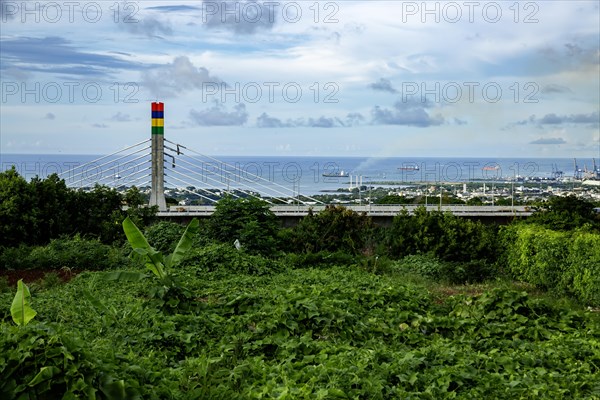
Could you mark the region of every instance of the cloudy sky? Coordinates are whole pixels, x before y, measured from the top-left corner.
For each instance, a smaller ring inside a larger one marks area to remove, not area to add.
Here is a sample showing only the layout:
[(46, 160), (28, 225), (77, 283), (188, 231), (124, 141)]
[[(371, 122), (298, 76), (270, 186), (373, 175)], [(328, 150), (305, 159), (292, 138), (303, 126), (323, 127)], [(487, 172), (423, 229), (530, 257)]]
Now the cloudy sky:
[(2, 153), (38, 153), (107, 154), (150, 137), (150, 101), (165, 102), (165, 137), (208, 155), (260, 155), (518, 157), (600, 157), (600, 11), (597, 1), (477, 2), (345, 1), (123, 1), (28, 2), (0, 0), (1, 80), (0, 149)]

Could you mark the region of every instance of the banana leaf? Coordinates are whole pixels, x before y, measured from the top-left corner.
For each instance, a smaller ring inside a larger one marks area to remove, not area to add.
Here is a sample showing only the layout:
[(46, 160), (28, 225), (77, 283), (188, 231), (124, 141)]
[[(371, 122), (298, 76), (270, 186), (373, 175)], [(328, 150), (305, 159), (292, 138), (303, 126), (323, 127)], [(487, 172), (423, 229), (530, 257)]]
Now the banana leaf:
[(199, 229), (199, 220), (195, 217), (188, 225), (176, 247), (173, 253), (166, 257), (165, 263), (168, 268), (172, 267), (179, 263), (184, 257), (187, 252), (189, 251), (193, 244), (193, 240), (194, 236), (198, 233)]
[(164, 267), (162, 254), (151, 247), (142, 233), (128, 216), (123, 222), (123, 229), (128, 240), (134, 251), (139, 254), (147, 256), (151, 260), (152, 264), (145, 264), (155, 275), (161, 279), (164, 279), (166, 275)]
[(30, 292), (27, 286), (23, 282), (21, 278), (17, 284), (17, 292), (14, 299), (11, 308), (11, 315), (15, 323), (20, 326), (25, 325), (32, 319), (36, 316), (37, 312), (30, 307), (29, 302), (31, 298)]

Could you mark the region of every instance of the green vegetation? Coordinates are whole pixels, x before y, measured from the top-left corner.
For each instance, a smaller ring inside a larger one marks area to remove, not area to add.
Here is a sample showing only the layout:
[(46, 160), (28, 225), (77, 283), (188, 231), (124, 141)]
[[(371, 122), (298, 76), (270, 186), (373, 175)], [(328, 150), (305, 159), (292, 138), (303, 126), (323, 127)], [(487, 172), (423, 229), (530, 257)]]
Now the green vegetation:
[(74, 271), (87, 270), (101, 270), (126, 267), (132, 263), (127, 257), (127, 252), (120, 248), (107, 245), (100, 242), (96, 239), (85, 239), (77, 235), (69, 238), (54, 239), (46, 246), (30, 246), (22, 245), (18, 247), (0, 249), (0, 269), (24, 269), (35, 268), (47, 270), (56, 270), (65, 269)]
[(585, 304), (600, 306), (600, 234), (581, 231), (555, 231), (535, 225), (512, 226), (506, 230), (505, 234), (511, 243), (507, 248), (507, 266), (513, 277), (542, 288), (555, 291), (562, 295), (573, 296)]
[(280, 223), (270, 209), (268, 203), (254, 198), (247, 198), (235, 199), (231, 197), (225, 197), (217, 203), (216, 209), (211, 217), (207, 226), (207, 235), (214, 240), (221, 243), (233, 244), (237, 239), (247, 251), (266, 255), (272, 253), (276, 245), (275, 240)]
[(600, 214), (594, 212), (594, 204), (571, 195), (564, 197), (553, 197), (544, 203), (538, 204), (536, 208), (541, 211), (534, 214), (527, 222), (540, 225), (556, 230), (570, 230), (583, 227), (600, 232)]
[(319, 213), (310, 213), (293, 229), (281, 232), (281, 240), (285, 250), (290, 252), (309, 253), (317, 253), (323, 251), (334, 252), (338, 251), (354, 255), (363, 252), (372, 241), (372, 222), (365, 214), (360, 214), (341, 206), (327, 206), (325, 210)]
[(467, 262), (477, 260), (490, 261), (496, 259), (495, 227), (455, 216), (449, 213), (444, 213), (439, 211), (427, 212), (423, 206), (415, 210), (414, 215), (409, 215), (406, 209), (395, 217), (391, 228), (387, 235), (386, 240), (390, 255), (394, 257), (402, 257), (413, 254), (431, 254), (443, 260), (450, 261)]
[[(150, 297), (156, 300), (162, 309), (175, 312), (187, 306), (190, 299), (189, 289), (182, 282), (179, 278), (179, 273), (173, 268), (180, 263), (192, 247), (193, 238), (198, 232), (199, 221), (194, 218), (186, 228), (172, 253), (166, 256), (152, 247), (139, 229), (128, 216), (123, 222), (123, 230), (133, 250), (133, 255), (141, 259), (148, 270), (152, 272), (159, 282), (150, 292)], [(113, 271), (104, 275), (106, 280), (123, 281), (138, 281), (147, 277), (145, 274), (126, 271)]]
[[(54, 174), (45, 179), (34, 178), (29, 182), (19, 175), (14, 168), (0, 173), (0, 237), (4, 238), (1, 246), (35, 245), (46, 244), (52, 239), (77, 234), (98, 239), (107, 245), (124, 240), (120, 226), (122, 220), (127, 216), (144, 225), (151, 223), (155, 218), (156, 208), (140, 207), (145, 201), (137, 188), (132, 188), (124, 195), (119, 194), (116, 190), (97, 185), (90, 191), (68, 189), (66, 183)], [(129, 206), (126, 212), (121, 209), (123, 205)]]
[[(194, 300), (191, 307), (176, 313), (165, 313), (143, 294), (153, 287), (149, 279), (117, 286), (100, 278), (99, 273), (82, 273), (67, 285), (32, 293), (39, 315), (29, 325), (18, 327), (6, 322), (1, 323), (0, 348), (4, 362), (0, 364), (0, 397), (8, 399), (22, 395), (37, 399), (48, 393), (99, 399), (276, 398), (495, 398), (593, 398), (600, 393), (600, 322), (592, 313), (570, 309), (562, 304), (531, 296), (516, 288), (487, 290), (481, 295), (443, 296), (409, 280), (404, 273), (374, 275), (357, 267), (344, 266), (319, 269), (292, 270), (268, 276), (245, 275), (239, 272), (216, 275), (188, 266), (184, 278)], [(92, 298), (102, 298), (101, 306), (96, 306), (82, 294), (88, 290)]]
[(31, 296), (29, 289), (23, 282), (23, 281), (19, 279), (17, 287), (17, 292), (13, 300), (12, 305), (10, 310), (12, 318), (15, 323), (20, 326), (26, 325), (38, 314), (29, 304)]
[[(38, 268), (46, 272), (43, 279), (29, 282), (0, 280), (0, 399), (88, 398), (93, 399), (244, 399), (543, 398), (600, 398), (600, 317), (595, 307), (600, 306), (600, 221), (590, 204), (574, 198), (550, 199), (531, 219), (500, 227), (419, 208), (413, 214), (399, 213), (390, 227), (375, 227), (369, 217), (339, 206), (331, 206), (321, 213), (312, 213), (293, 228), (282, 229), (265, 202), (255, 199), (223, 199), (205, 225), (193, 220), (187, 228), (170, 222), (152, 223), (152, 210), (142, 206), (140, 193), (135, 189), (122, 196), (98, 186), (89, 193), (66, 189), (57, 177), (25, 183), (13, 170), (0, 174), (0, 229), (6, 240), (0, 250), (0, 271), (12, 274)], [(77, 199), (89, 195), (94, 209), (86, 214), (74, 212)], [(67, 283), (60, 281), (64, 270), (77, 275)], [(126, 212), (120, 208), (125, 202), (131, 206)]]
[(173, 252), (178, 241), (185, 229), (185, 227), (178, 223), (166, 221), (161, 221), (148, 227), (145, 232), (146, 237), (156, 250), (163, 252)]

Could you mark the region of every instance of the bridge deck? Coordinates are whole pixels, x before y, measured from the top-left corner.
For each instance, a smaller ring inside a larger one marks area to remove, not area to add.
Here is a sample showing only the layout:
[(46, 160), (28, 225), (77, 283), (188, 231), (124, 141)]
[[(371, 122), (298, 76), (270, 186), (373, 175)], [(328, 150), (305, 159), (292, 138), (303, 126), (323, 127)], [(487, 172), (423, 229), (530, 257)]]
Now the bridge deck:
[[(450, 212), (458, 216), (473, 217), (503, 217), (512, 215), (522, 217), (528, 216), (532, 214), (532, 210), (527, 206), (478, 206), (456, 205), (431, 205), (426, 207), (428, 211), (433, 211), (440, 210), (444, 212)], [(405, 208), (411, 215), (418, 206), (416, 205), (348, 205), (344, 207), (360, 213), (365, 213), (370, 216), (374, 217), (395, 216)], [(209, 205), (204, 206), (171, 206), (168, 211), (157, 212), (159, 217), (195, 216), (202, 217), (208, 217), (214, 212), (215, 206)], [(277, 205), (270, 208), (276, 216), (283, 216), (297, 217), (306, 216), (311, 208), (315, 212), (319, 212), (325, 209), (325, 205)]]

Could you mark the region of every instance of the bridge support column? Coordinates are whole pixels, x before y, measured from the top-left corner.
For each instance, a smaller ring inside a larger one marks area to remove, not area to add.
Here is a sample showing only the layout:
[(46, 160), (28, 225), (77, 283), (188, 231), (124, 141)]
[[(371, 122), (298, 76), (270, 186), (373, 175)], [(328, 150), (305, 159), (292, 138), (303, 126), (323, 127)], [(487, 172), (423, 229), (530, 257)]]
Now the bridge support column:
[(167, 209), (164, 193), (164, 103), (160, 102), (152, 102), (152, 120), (151, 143), (151, 190), (149, 204), (151, 206), (157, 205), (160, 211), (166, 211)]

